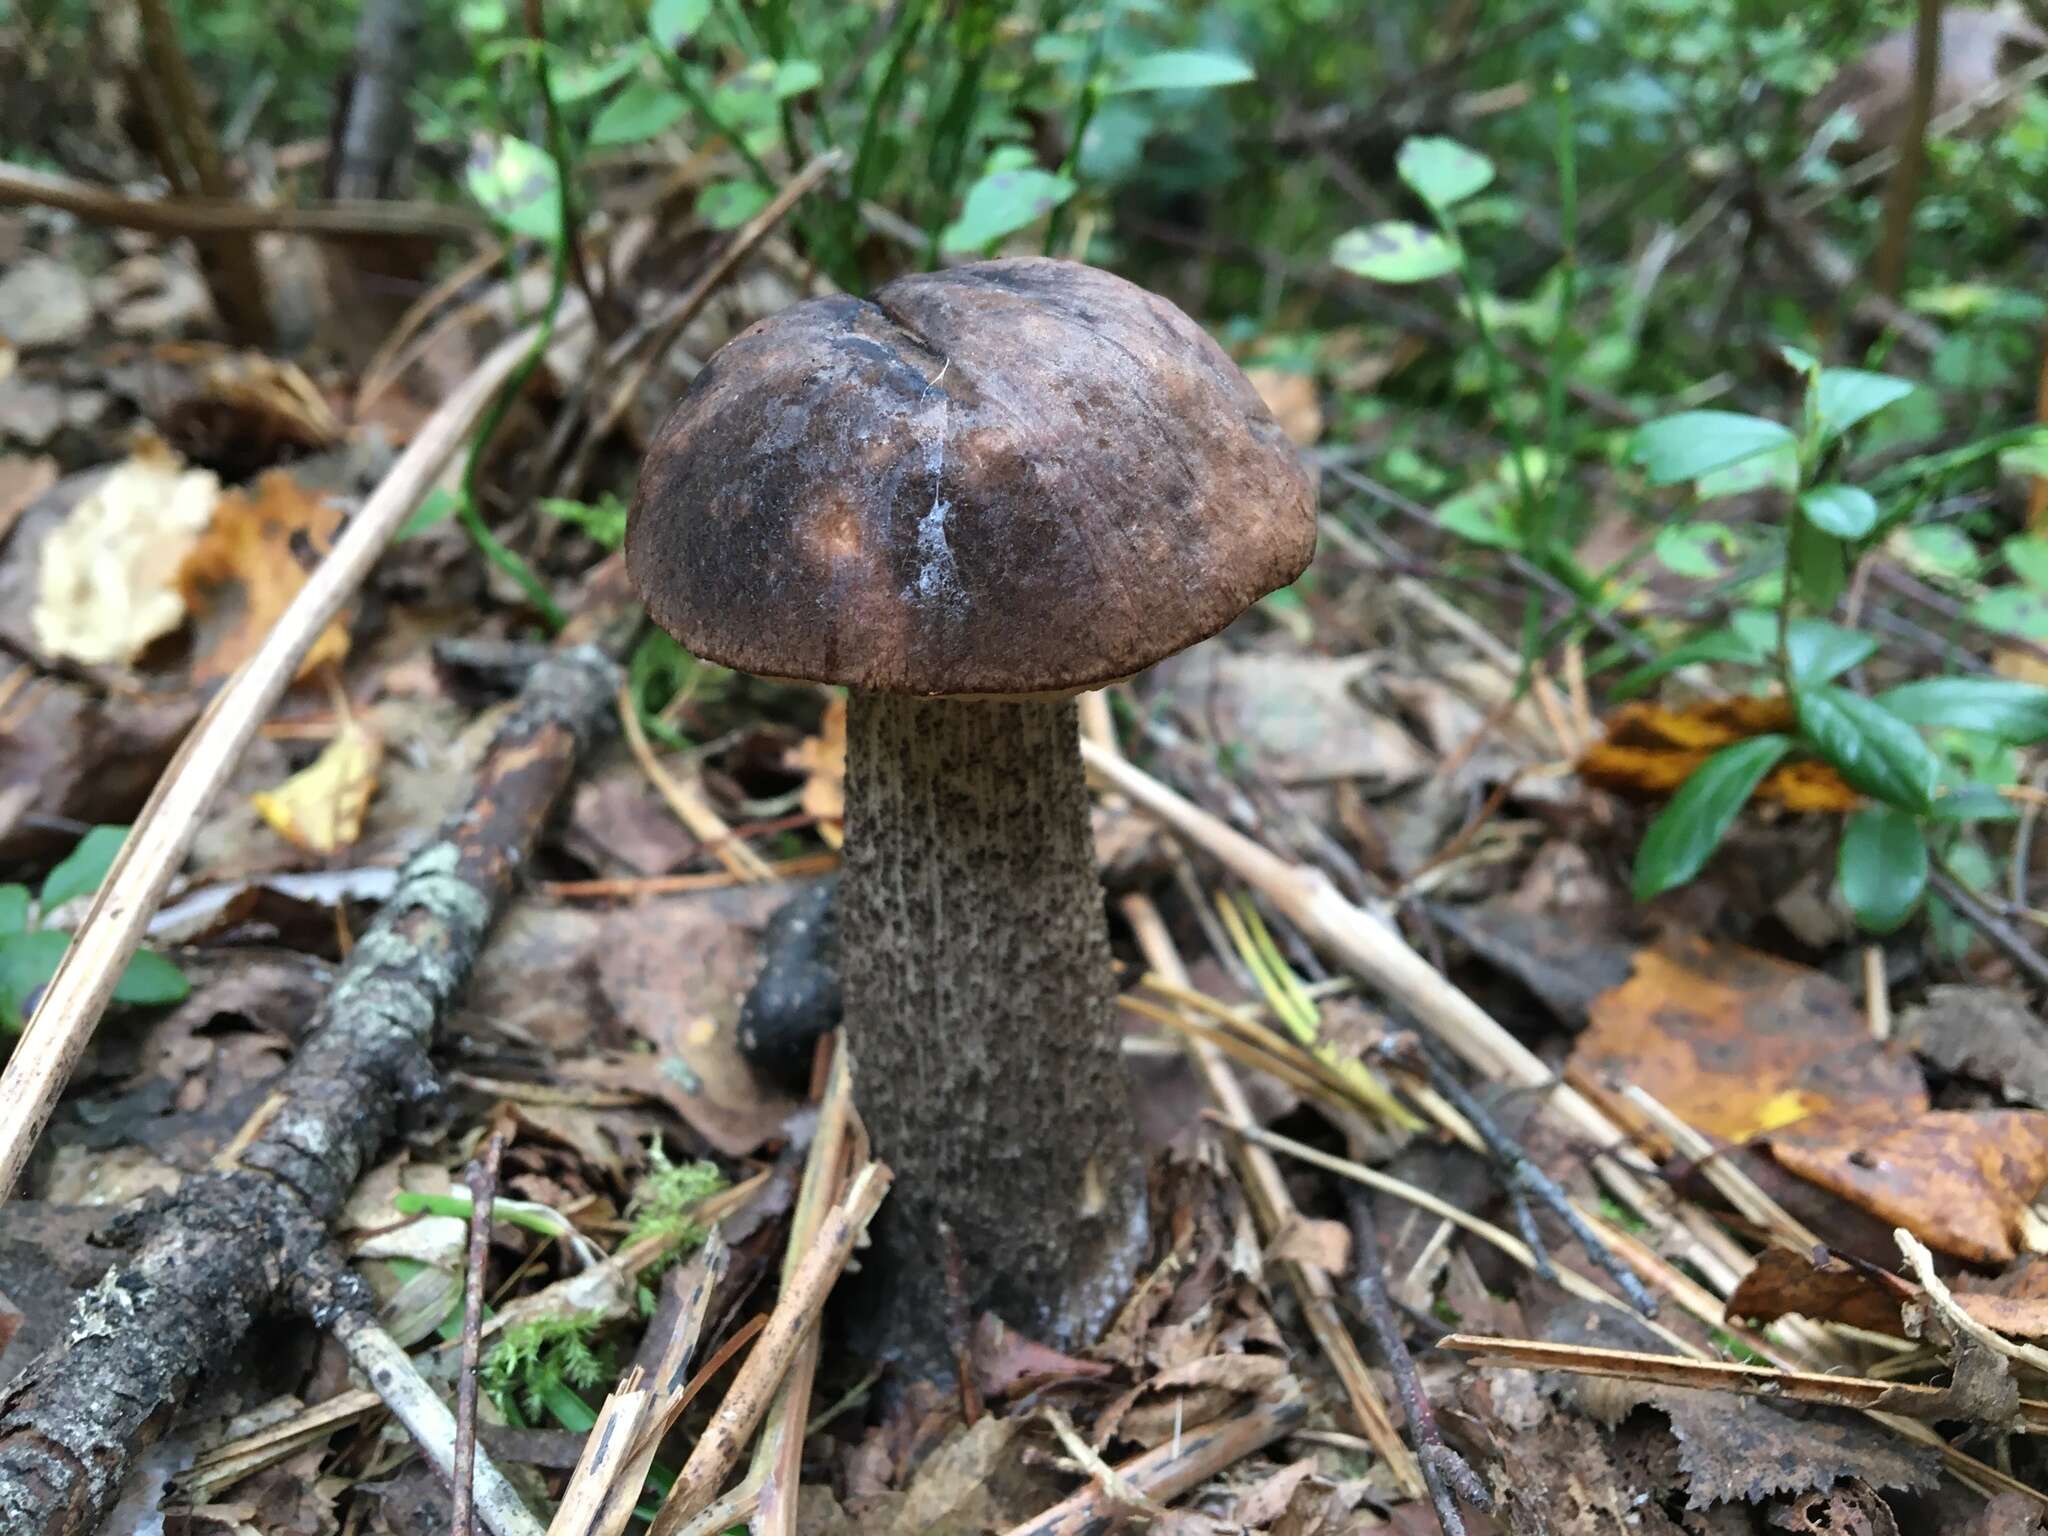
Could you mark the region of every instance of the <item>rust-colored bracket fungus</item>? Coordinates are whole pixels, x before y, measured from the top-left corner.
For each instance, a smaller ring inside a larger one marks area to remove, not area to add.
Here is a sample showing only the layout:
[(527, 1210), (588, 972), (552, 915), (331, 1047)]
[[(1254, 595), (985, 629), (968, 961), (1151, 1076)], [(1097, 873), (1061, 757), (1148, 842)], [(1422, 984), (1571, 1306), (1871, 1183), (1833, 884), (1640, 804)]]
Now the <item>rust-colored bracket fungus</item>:
[[(1214, 632), (1305, 568), (1315, 545), (1314, 495), (1298, 457), (1246, 379), (1198, 325), (1169, 303), (1113, 275), (1074, 263), (1021, 258), (901, 278), (866, 300), (838, 296), (801, 303), (744, 331), (710, 362), (660, 431), (646, 460), (626, 539), (629, 570), (654, 619), (698, 656), (758, 674), (848, 685), (847, 841), (840, 946), (858, 1099), (899, 1187), (877, 1227), (875, 1338), (918, 1366), (944, 1362), (944, 1322), (961, 1300), (1058, 1344), (1084, 1341), (1117, 1306), (1145, 1248), (1144, 1184), (1110, 1010), (1112, 974), (1079, 755), (1073, 693), (1130, 675)], [(957, 1244), (969, 1294), (948, 1299), (945, 1257)]]

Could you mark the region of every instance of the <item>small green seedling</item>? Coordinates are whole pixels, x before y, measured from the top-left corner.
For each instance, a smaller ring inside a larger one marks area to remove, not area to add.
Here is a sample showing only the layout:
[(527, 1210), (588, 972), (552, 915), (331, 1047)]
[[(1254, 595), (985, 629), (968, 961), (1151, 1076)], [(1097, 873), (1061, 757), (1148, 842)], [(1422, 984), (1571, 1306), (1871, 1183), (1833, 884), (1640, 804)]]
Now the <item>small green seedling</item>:
[[(0, 885), (0, 1034), (16, 1034), (24, 1027), (29, 1004), (54, 975), (71, 940), (68, 932), (39, 926), (56, 908), (95, 891), (118, 853), (128, 828), (120, 826), (93, 827), (51, 872), (33, 900), (28, 887), (18, 884)], [(190, 983), (174, 963), (159, 955), (144, 950), (131, 959), (112, 993), (115, 1002), (143, 1005), (170, 1004), (184, 999)]]

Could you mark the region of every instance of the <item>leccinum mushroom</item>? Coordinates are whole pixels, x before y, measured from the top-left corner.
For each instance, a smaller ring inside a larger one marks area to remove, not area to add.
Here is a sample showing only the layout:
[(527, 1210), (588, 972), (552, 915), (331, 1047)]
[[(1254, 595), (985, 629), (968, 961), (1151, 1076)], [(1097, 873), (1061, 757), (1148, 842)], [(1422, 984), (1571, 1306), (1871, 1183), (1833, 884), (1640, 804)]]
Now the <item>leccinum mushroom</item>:
[(857, 1102), (898, 1181), (878, 1232), (882, 1339), (923, 1365), (942, 1357), (949, 1254), (960, 1258), (969, 1305), (1058, 1343), (1080, 1341), (1114, 1309), (1144, 1252), (1146, 1194), (1112, 1019), (1112, 975), (1072, 695), (1130, 675), (1216, 631), (1306, 567), (1316, 537), (1312, 491), (1296, 454), (1235, 364), (1179, 309), (1118, 277), (1074, 263), (1022, 258), (901, 278), (873, 296), (812, 299), (755, 325), (731, 341), (698, 376), (648, 452), (628, 527), (627, 564), (653, 618), (697, 656), (757, 674), (848, 686), (847, 847), (839, 941)]

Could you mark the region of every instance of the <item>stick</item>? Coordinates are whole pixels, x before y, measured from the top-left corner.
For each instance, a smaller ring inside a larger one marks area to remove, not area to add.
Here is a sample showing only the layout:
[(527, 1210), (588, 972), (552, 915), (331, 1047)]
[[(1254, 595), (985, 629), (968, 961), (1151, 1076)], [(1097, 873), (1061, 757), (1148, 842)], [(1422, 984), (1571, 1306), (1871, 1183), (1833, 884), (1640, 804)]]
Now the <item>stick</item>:
[[(1274, 1402), (1258, 1404), (1235, 1416), (1200, 1426), (1114, 1469), (1119, 1481), (1156, 1504), (1165, 1504), (1206, 1482), (1240, 1460), (1265, 1448), (1301, 1424), (1306, 1414), (1305, 1400), (1295, 1394)], [(1009, 1532), (1006, 1536), (1093, 1536), (1108, 1529), (1119, 1513), (1100, 1484), (1093, 1484)]]
[(768, 1406), (769, 1400), (816, 1320), (832, 1287), (887, 1192), (892, 1175), (885, 1165), (871, 1161), (855, 1176), (844, 1198), (822, 1222), (817, 1239), (787, 1283), (767, 1324), (669, 1492), (651, 1526), (649, 1536), (669, 1536), (712, 1501)]
[(112, 864), (0, 1079), (0, 1201), (10, 1197), (36, 1141), (51, 1114), (165, 891), (187, 854), (199, 825), (262, 722), (290, 683), (310, 646), (355, 593), (386, 546), (470, 432), (500, 387), (525, 358), (537, 333), (529, 327), (500, 344), (436, 412), (356, 515), (253, 655), (216, 696), (173, 757)]
[(291, 1277), (313, 1267), (331, 1221), (395, 1127), (400, 1106), (438, 1094), (428, 1049), (568, 779), (584, 734), (605, 717), (618, 669), (597, 647), (576, 646), (537, 666), (485, 759), (467, 804), (406, 866), (398, 885), (343, 965), (317, 1020), (234, 1167), (191, 1176), (163, 1207), (146, 1214), (135, 1253), (78, 1302), (65, 1336), (0, 1393), (0, 1530), (64, 1536), (88, 1530), (112, 1504), (135, 1455), (161, 1435), (198, 1372), (226, 1358)]
[(492, 1133), (479, 1160), (471, 1165), (465, 1178), (472, 1198), (466, 1260), (460, 1372), (457, 1382), (451, 1536), (473, 1536), (474, 1469), (476, 1450), (476, 1416), (485, 1274), (504, 1135)]
[(198, 236), (234, 233), (278, 232), (341, 240), (388, 236), (459, 240), (479, 238), (489, 231), (480, 218), (457, 206), (412, 202), (343, 200), (287, 206), (253, 204), (213, 198), (138, 199), (87, 181), (0, 160), (0, 206), (38, 206), (60, 209), (89, 222), (168, 236)]

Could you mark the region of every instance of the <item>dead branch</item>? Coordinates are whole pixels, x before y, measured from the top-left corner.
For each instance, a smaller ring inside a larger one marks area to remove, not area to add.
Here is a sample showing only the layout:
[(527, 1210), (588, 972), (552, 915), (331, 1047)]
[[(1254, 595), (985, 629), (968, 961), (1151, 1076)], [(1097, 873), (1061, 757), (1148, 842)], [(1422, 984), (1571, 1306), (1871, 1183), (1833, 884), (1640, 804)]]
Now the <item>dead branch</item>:
[(232, 1166), (190, 1179), (159, 1208), (138, 1211), (125, 1223), (139, 1238), (132, 1255), (78, 1302), (67, 1334), (0, 1396), (0, 1530), (56, 1536), (91, 1530), (114, 1501), (136, 1453), (160, 1436), (201, 1369), (229, 1356), (255, 1319), (274, 1308), (289, 1281), (312, 1268), (330, 1221), (397, 1125), (401, 1110), (439, 1094), (429, 1054), (436, 1028), (462, 989), (492, 921), (509, 896), (586, 737), (607, 709), (618, 671), (602, 648), (580, 643), (537, 666), (489, 752), (467, 803), (408, 864), (395, 890), (344, 965), (311, 1034), (278, 1087), (264, 1122)]

